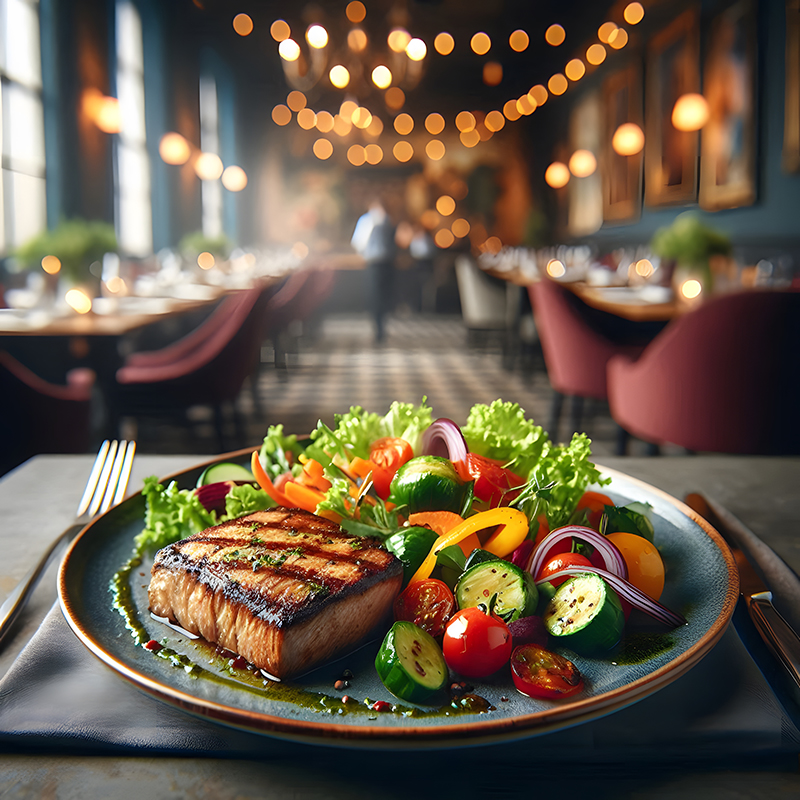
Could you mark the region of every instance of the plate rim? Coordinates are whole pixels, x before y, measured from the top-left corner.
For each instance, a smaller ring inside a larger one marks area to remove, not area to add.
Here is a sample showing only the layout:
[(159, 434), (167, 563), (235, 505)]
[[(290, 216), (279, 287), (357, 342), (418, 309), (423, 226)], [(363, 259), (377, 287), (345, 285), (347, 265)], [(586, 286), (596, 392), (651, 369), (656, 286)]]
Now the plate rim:
[[(625, 480), (657, 496), (698, 525), (714, 544), (722, 556), (727, 572), (727, 586), (718, 615), (699, 640), (665, 664), (631, 682), (602, 693), (527, 714), (491, 719), (479, 718), (439, 725), (389, 727), (297, 719), (235, 707), (225, 703), (198, 697), (144, 674), (111, 653), (87, 629), (75, 609), (68, 584), (74, 555), (88, 538), (93, 527), (115, 508), (89, 522), (72, 543), (59, 566), (58, 596), (63, 615), (74, 634), (91, 653), (134, 687), (193, 716), (214, 721), (233, 728), (292, 741), (347, 747), (371, 748), (410, 744), (422, 747), (474, 746), (536, 736), (587, 722), (633, 704), (668, 685), (686, 673), (712, 650), (729, 627), (739, 594), (739, 576), (732, 553), (722, 536), (699, 514), (669, 493), (617, 469), (596, 464), (602, 475)], [(160, 478), (161, 482), (176, 480), (208, 465), (249, 455), (256, 448), (250, 447), (216, 456)], [(141, 489), (122, 502), (129, 503), (141, 495)]]

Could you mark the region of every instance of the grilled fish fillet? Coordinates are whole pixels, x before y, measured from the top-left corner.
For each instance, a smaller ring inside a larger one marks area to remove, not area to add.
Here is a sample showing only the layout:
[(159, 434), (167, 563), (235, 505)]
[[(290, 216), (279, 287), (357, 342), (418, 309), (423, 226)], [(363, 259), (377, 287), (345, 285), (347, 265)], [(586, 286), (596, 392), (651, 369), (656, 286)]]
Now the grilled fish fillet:
[(298, 509), (275, 508), (226, 522), (163, 548), (156, 554), (149, 587), (149, 611), (244, 657), (248, 661), (280, 679), (299, 674), (353, 647), (386, 617), (402, 584), (402, 563), (375, 540), (351, 536), (331, 521)]

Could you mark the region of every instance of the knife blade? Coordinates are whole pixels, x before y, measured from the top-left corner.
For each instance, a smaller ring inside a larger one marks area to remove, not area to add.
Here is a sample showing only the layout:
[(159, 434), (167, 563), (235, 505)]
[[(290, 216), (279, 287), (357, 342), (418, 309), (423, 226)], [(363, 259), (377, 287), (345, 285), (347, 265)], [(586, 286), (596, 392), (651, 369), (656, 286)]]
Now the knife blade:
[(796, 686), (800, 691), (800, 637), (773, 605), (773, 595), (735, 540), (730, 527), (730, 514), (716, 504), (697, 493), (691, 493), (685, 497), (686, 504), (707, 520), (721, 535), (732, 552), (740, 577), (740, 589), (749, 615), (756, 629), (767, 646), (782, 665)]

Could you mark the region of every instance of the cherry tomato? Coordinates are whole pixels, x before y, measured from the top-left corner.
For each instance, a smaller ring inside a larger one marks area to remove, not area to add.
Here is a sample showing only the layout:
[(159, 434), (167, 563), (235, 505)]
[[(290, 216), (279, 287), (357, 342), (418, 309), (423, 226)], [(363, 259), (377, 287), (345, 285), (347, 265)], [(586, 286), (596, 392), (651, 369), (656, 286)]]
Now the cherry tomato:
[(663, 562), (657, 548), (645, 538), (636, 534), (625, 532), (616, 532), (608, 535), (607, 539), (618, 547), (628, 568), (628, 581), (634, 585), (654, 600), (658, 600), (663, 592), (665, 580), (665, 571)]
[(457, 612), (450, 620), (445, 630), (442, 646), (445, 660), (450, 668), (466, 677), (477, 678), (488, 676), (500, 669), (508, 660), (512, 651), (512, 637), (507, 625), (497, 617), (488, 615), (481, 607), (470, 607)]
[(396, 621), (409, 621), (421, 628), (435, 638), (441, 636), (455, 609), (455, 600), (452, 592), (444, 582), (434, 579), (425, 579), (409, 585), (396, 599), (394, 605), (394, 616)]
[(459, 462), (456, 466), (458, 473), (463, 480), (475, 480), (474, 493), (476, 498), (489, 504), (492, 508), (502, 505), (507, 505), (518, 493), (517, 489), (525, 484), (525, 480), (508, 469), (503, 468), (502, 463), (470, 452), (463, 461)]
[(576, 510), (588, 509), (586, 526), (599, 531), (599, 526), (605, 505), (614, 506), (613, 501), (607, 496), (601, 493), (593, 491), (585, 491), (577, 505)]
[(511, 656), (511, 671), (515, 687), (523, 694), (532, 697), (553, 699), (567, 697), (581, 691), (584, 685), (583, 679), (578, 669), (573, 663), (559, 655), (533, 644), (524, 644), (515, 648)]
[(535, 580), (540, 580), (549, 579), (553, 586), (558, 586), (569, 578), (565, 577), (550, 579), (549, 576), (560, 571), (565, 568), (570, 567), (577, 567), (592, 566), (592, 562), (584, 556), (577, 553), (560, 553), (547, 561), (541, 569)]
[(412, 447), (406, 440), (396, 437), (384, 437), (373, 442), (370, 447), (370, 460), (374, 465), (372, 477), (374, 488), (379, 497), (385, 499), (389, 497), (391, 483), (397, 470), (414, 456)]

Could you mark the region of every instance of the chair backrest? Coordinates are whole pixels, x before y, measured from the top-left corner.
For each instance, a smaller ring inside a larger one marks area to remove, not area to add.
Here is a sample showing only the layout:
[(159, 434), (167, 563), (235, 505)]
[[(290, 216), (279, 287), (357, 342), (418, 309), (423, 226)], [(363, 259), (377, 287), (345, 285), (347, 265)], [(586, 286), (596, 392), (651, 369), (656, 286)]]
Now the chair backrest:
[(611, 387), (612, 413), (616, 402), (630, 405), (630, 414), (637, 414), (637, 405), (646, 410), (646, 423), (660, 440), (672, 442), (696, 450), (738, 453), (800, 453), (800, 291), (749, 291), (714, 298), (673, 321), (651, 344), (630, 371), (631, 380), (623, 379), (619, 388)]
[(544, 277), (529, 286), (529, 293), (549, 379), (554, 389), (566, 395), (575, 395), (603, 400), (607, 397), (606, 366), (608, 361), (613, 355), (636, 350), (615, 344), (592, 328), (581, 315), (565, 288), (550, 279)]
[(282, 330), (294, 320), (303, 320), (316, 311), (332, 290), (336, 277), (335, 269), (305, 269), (293, 273), (270, 299), (266, 307), (264, 323), (267, 334)]
[(459, 255), (455, 260), (455, 269), (463, 320), (468, 328), (501, 330), (505, 328), (507, 323), (507, 294), (505, 286), (490, 279), (469, 256)]

